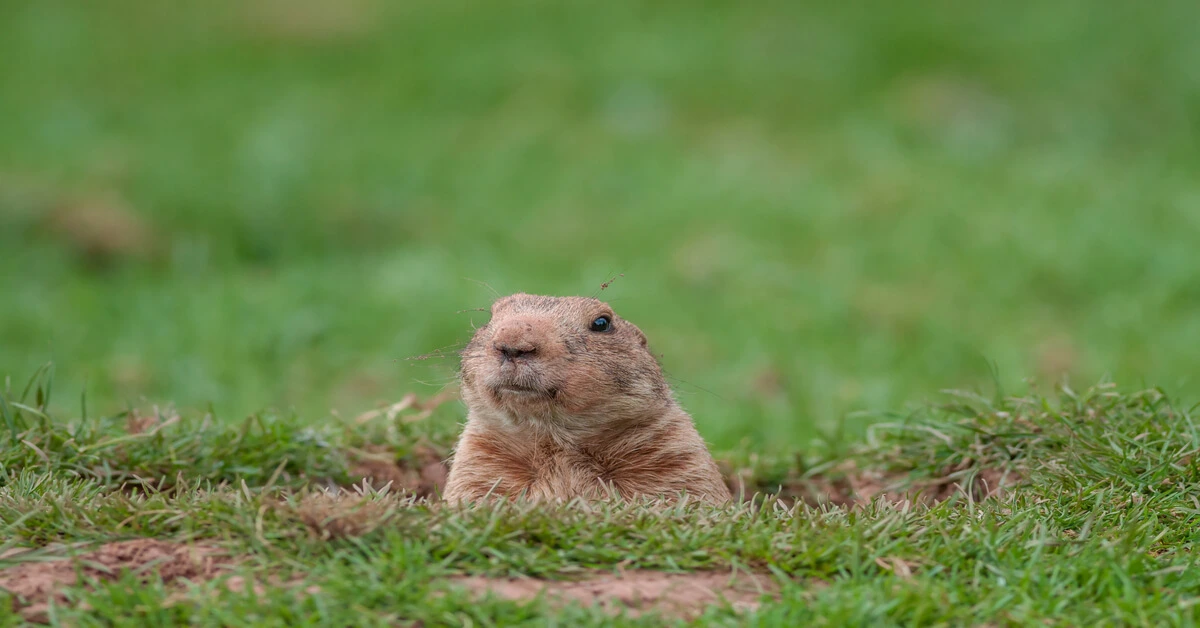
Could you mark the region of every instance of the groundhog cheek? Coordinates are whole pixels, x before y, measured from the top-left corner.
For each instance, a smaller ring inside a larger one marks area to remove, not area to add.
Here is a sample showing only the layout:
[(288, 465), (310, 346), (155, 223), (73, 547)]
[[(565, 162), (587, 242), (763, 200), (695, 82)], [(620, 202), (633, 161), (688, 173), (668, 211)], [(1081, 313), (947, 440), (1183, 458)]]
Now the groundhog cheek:
[(590, 370), (576, 370), (571, 372), (560, 387), (562, 393), (558, 397), (566, 410), (573, 412), (585, 411), (602, 403), (607, 399), (611, 399), (613, 395), (607, 384), (607, 377), (603, 374), (590, 371)]

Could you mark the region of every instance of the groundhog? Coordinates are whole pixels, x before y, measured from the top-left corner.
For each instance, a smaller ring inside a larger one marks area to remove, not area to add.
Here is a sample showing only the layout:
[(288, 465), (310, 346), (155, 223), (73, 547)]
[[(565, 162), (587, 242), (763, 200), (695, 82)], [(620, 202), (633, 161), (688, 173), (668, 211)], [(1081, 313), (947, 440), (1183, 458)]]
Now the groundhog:
[(579, 297), (552, 297), (516, 294), (494, 302), (489, 323), (479, 329), (461, 354), (461, 394), (469, 410), (466, 425), (454, 452), (444, 497), (449, 502), (472, 502), (491, 497), (555, 501), (576, 498), (595, 500), (618, 496), (676, 499), (684, 492), (692, 498), (715, 504), (727, 503), (732, 497), (690, 416), (677, 404), (641, 329), (615, 315), (611, 307), (598, 299)]

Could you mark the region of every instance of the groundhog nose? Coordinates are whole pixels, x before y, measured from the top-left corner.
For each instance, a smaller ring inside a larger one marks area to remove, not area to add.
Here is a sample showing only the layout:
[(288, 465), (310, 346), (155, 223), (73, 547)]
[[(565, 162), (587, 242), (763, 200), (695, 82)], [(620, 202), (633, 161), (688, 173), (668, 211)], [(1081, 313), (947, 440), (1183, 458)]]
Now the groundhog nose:
[(507, 359), (514, 359), (523, 357), (527, 357), (536, 353), (537, 346), (530, 342), (514, 342), (496, 341), (493, 347)]

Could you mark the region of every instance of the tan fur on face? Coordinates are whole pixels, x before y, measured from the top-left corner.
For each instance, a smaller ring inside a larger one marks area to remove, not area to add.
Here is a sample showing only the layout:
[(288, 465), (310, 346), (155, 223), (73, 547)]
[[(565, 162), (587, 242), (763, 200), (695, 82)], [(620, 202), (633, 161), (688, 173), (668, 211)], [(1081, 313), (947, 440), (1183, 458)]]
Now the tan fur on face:
[[(616, 316), (605, 302), (581, 297), (547, 297), (518, 294), (495, 301), (490, 322), (479, 329), (462, 354), (462, 393), (469, 410), (467, 424), (458, 443), (445, 492), (448, 502), (476, 501), (488, 495), (552, 500), (599, 499), (614, 494), (626, 497), (677, 497), (681, 491), (709, 502), (725, 503), (731, 496), (689, 415), (676, 404), (642, 333), (636, 326)], [(610, 331), (591, 331), (590, 324), (600, 315), (611, 319)]]

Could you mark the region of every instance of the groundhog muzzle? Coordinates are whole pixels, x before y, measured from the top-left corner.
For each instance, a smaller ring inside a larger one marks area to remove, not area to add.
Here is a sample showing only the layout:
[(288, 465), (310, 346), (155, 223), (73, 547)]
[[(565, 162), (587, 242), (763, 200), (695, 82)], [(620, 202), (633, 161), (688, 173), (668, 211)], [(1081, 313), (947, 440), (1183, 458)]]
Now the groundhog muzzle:
[(516, 294), (494, 302), (489, 323), (479, 328), (461, 354), (461, 391), (468, 408), (468, 420), (454, 454), (444, 496), (450, 502), (472, 502), (488, 497), (523, 497), (534, 500), (602, 499), (612, 496), (678, 498), (684, 491), (693, 498), (721, 504), (731, 496), (691, 418), (675, 401), (643, 334), (635, 325), (617, 316), (606, 302), (584, 297), (552, 297)]

